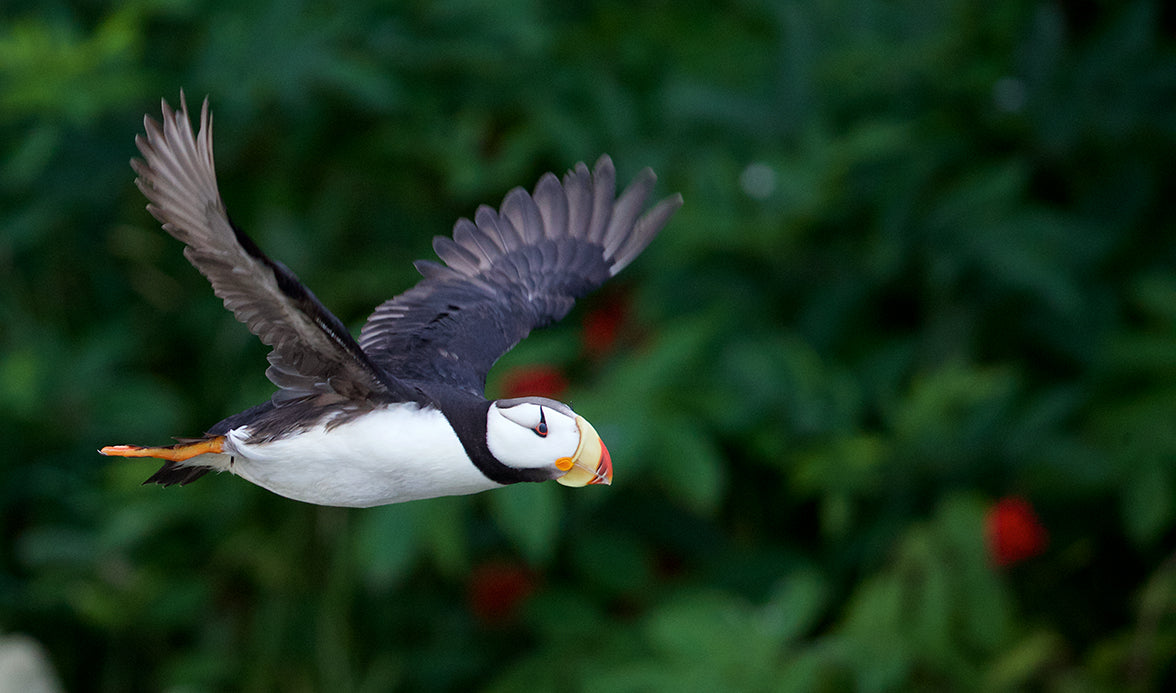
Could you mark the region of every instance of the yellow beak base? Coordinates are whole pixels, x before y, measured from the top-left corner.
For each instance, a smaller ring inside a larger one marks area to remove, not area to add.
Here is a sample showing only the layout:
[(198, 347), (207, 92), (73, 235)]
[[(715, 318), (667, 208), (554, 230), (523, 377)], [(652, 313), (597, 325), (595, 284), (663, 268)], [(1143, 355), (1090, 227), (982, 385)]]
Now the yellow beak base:
[(564, 475), (556, 479), (560, 484), (571, 487), (579, 487), (596, 484), (609, 485), (612, 479), (612, 470), (611, 457), (595, 429), (583, 417), (577, 416), (576, 422), (580, 432), (580, 441), (572, 458), (560, 458), (556, 464), (558, 469), (567, 470)]

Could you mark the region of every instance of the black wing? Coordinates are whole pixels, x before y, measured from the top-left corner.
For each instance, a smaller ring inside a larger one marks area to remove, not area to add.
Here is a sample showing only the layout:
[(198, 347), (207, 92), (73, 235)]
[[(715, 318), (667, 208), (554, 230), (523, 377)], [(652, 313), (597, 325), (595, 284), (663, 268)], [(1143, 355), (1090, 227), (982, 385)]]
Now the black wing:
[(199, 135), (193, 134), (183, 93), (179, 113), (162, 103), (163, 125), (145, 116), (146, 136), (136, 136), (136, 144), (144, 159), (130, 162), (137, 175), (136, 184), (150, 201), (147, 208), (168, 233), (185, 244), (184, 256), (211, 282), (215, 293), (235, 316), (272, 349), (267, 377), (279, 387), (275, 402), (310, 395), (336, 395), (350, 399), (365, 399), (377, 396), (411, 400), (413, 392), (384, 373), (370, 361), (342, 323), (322, 305), (289, 269), (265, 256), (255, 243), (229, 220), (218, 190), (214, 167), (211, 117), (207, 98), (201, 110)]
[(628, 265), (652, 240), (683, 201), (679, 194), (666, 198), (642, 216), (642, 211), (657, 178), (648, 168), (615, 200), (615, 169), (609, 157), (602, 156), (591, 174), (582, 162), (565, 175), (562, 185), (554, 174), (543, 175), (531, 195), (519, 187), (508, 193), (498, 213), (486, 205), (477, 210), (474, 223), (464, 218), (456, 223), (452, 238), (436, 236), (432, 246), (446, 265), (421, 260), (415, 265), (425, 278), (410, 290), (378, 306), (361, 331), (358, 343), (374, 362), (398, 378), (446, 383), (481, 395), (489, 369), (496, 360), (536, 328), (556, 322), (568, 313), (576, 301)]

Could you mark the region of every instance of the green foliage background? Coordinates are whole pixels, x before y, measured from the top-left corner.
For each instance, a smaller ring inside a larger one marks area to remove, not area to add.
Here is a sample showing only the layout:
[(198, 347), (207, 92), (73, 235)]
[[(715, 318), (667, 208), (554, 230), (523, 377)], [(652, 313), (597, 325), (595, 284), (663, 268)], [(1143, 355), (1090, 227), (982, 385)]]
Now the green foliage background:
[[(0, 12), (0, 520), (0, 630), (30, 633), (45, 645), (70, 691), (311, 690), (669, 691), (1156, 690), (1176, 681), (1176, 66), (1176, 14), (1161, 2), (789, 1), (544, 3), (529, 1), (384, 2), (11, 1)], [(497, 371), (543, 362), (571, 374), (570, 402), (597, 426), (613, 451), (617, 483), (609, 490), (530, 485), (474, 496), (355, 511), (299, 505), (223, 475), (178, 490), (138, 486), (153, 464), (99, 458), (97, 446), (189, 435), (268, 396), (263, 348), (224, 309), (146, 212), (127, 165), (143, 115), (180, 90), (213, 97), (221, 187), (236, 220), (356, 329), (374, 305), (415, 282), (411, 260), (431, 256), (428, 239), (512, 187), (610, 152), (626, 180), (646, 164), (660, 173), (659, 193), (682, 192), (687, 203), (656, 243), (608, 290), (630, 302), (618, 349), (602, 360), (583, 355), (581, 320), (599, 298), (511, 353)], [(985, 549), (984, 514), (997, 497), (1029, 498), (1051, 537), (1044, 555), (997, 570)], [(488, 564), (513, 566), (534, 590), (504, 619), (477, 618), (470, 595)]]

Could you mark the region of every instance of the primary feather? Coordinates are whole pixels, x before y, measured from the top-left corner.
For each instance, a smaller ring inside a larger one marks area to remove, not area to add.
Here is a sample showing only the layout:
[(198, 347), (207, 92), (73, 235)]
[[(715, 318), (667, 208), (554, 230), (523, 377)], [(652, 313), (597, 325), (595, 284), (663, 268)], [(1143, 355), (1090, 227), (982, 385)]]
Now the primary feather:
[(621, 195), (615, 198), (615, 169), (610, 158), (602, 155), (591, 172), (580, 162), (560, 180), (550, 172), (540, 179), (532, 195), (519, 187), (508, 192), (498, 212), (487, 206), (478, 207), (473, 220), (459, 219), (451, 237), (436, 237), (432, 246), (445, 265), (427, 261), (415, 263), (424, 278), (413, 288), (379, 306), (361, 330), (359, 344), (374, 362), (400, 378), (442, 382), (480, 394), (487, 374), (494, 362), (533, 330), (564, 318), (575, 302), (624, 268), (644, 249), (682, 203), (681, 195), (670, 196), (641, 215), (657, 177), (645, 168)]
[(160, 221), (167, 232), (185, 244), (184, 256), (207, 278), (227, 308), (271, 349), (267, 375), (280, 389), (279, 400), (327, 394), (356, 399), (397, 395), (406, 399), (410, 392), (371, 362), (347, 330), (285, 266), (268, 258), (247, 235), (231, 224), (217, 187), (212, 146), (212, 122), (206, 98), (201, 109), (199, 135), (193, 135), (186, 102), (181, 94), (181, 107), (178, 113), (162, 102), (162, 125), (147, 116), (144, 120), (146, 135), (135, 138), (143, 159), (132, 161), (138, 187), (149, 200), (148, 210)]

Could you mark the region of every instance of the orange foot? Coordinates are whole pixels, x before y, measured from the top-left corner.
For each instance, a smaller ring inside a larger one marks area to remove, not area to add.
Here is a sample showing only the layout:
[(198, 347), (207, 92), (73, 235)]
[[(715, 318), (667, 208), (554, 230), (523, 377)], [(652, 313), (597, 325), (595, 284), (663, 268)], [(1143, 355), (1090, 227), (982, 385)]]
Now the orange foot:
[(148, 447), (129, 445), (118, 445), (102, 447), (99, 452), (104, 455), (126, 457), (149, 457), (167, 460), (175, 462), (181, 462), (203, 454), (223, 452), (224, 435), (212, 438), (161, 447)]

